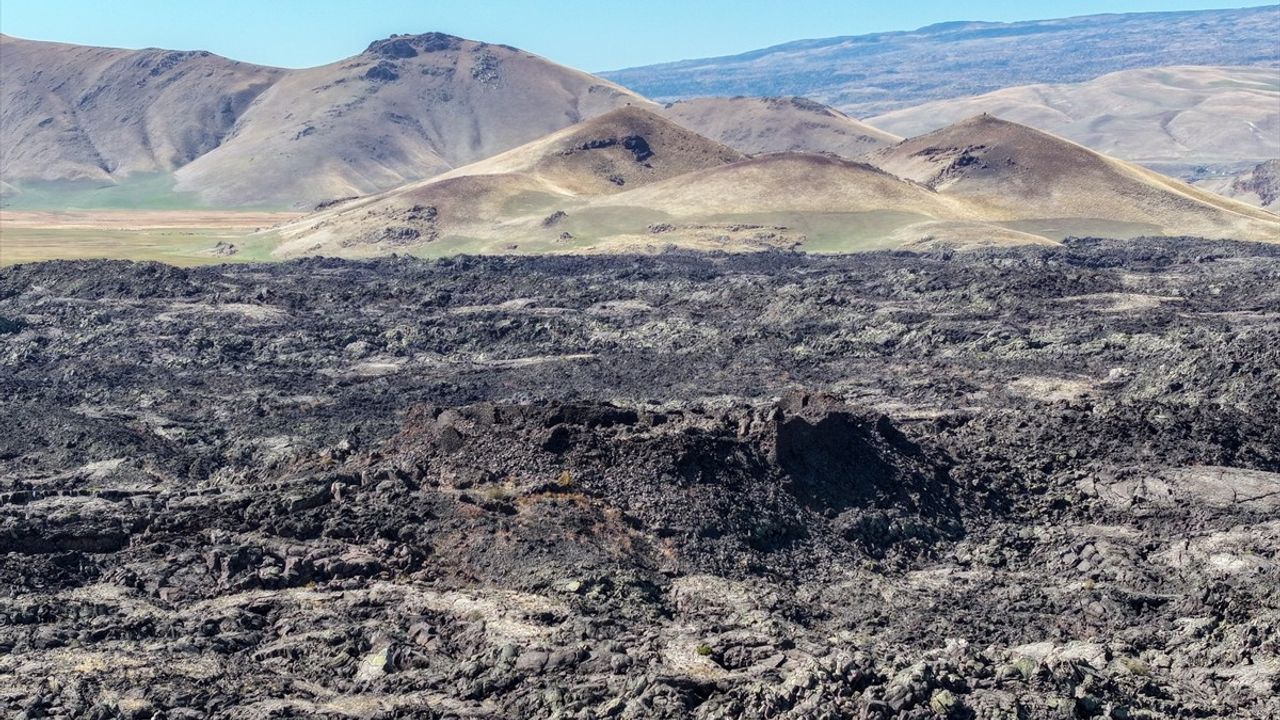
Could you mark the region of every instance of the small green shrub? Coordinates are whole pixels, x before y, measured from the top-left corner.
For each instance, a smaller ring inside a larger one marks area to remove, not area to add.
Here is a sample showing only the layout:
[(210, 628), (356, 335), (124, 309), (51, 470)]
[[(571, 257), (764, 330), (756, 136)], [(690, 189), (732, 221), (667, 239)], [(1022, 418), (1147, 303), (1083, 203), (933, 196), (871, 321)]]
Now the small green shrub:
[(498, 502), (503, 502), (511, 500), (514, 496), (514, 492), (506, 486), (499, 485), (484, 489), (484, 495), (489, 501)]

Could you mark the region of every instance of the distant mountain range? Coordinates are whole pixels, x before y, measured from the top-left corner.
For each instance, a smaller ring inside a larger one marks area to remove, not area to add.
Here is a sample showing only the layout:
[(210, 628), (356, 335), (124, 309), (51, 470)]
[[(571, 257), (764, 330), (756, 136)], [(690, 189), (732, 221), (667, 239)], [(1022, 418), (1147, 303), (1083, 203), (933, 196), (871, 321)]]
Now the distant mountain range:
[(608, 110), (644, 99), (607, 81), (515, 49), (434, 33), (416, 36), (396, 36), (373, 43), (359, 55), (321, 67), (289, 71), (237, 63), (208, 53), (108, 50), (0, 37), (0, 98), (4, 107), (0, 141), (4, 179), (101, 180), (119, 182), (133, 174), (173, 172), (177, 188), (210, 205), (290, 206), (373, 192), (436, 174), (497, 153)]
[(804, 98), (710, 99), (664, 107), (612, 83), (513, 48), (433, 33), (380, 39), (359, 55), (316, 68), (285, 70), (238, 62), (205, 52), (100, 48), (0, 37), (0, 191), (13, 203), (20, 196), (58, 199), (86, 187), (129, 187), (129, 201), (146, 206), (180, 203), (225, 207), (310, 208), (320, 203), (373, 193), (434, 176), (488, 157), (614, 109), (631, 105), (652, 109), (691, 129), (746, 152), (809, 150), (853, 156), (901, 139)]
[[(955, 92), (964, 82), (944, 86), (946, 72), (979, 84), (1028, 74), (1086, 73), (1111, 64), (1153, 62), (1204, 50), (1203, 61), (1245, 63), (1232, 67), (1184, 66), (1122, 71), (1077, 84), (1021, 86), (889, 112), (865, 121), (798, 95), (707, 97), (661, 104), (623, 86), (510, 47), (439, 34), (397, 35), (371, 43), (363, 53), (325, 66), (290, 71), (241, 63), (201, 51), (119, 50), (0, 37), (0, 194), (9, 208), (54, 209), (102, 207), (105, 196), (117, 207), (330, 208), (336, 215), (293, 235), (352, 248), (456, 236), (502, 244), (528, 229), (549, 242), (642, 233), (675, 217), (695, 218), (703, 240), (769, 231), (741, 218), (720, 223), (713, 215), (742, 214), (752, 201), (795, 234), (795, 216), (830, 200), (834, 213), (880, 212), (864, 235), (927, 221), (1021, 221), (1007, 207), (994, 214), (955, 209), (955, 197), (939, 197), (867, 165), (904, 140), (944, 126), (977, 131), (964, 120), (984, 112), (1050, 132), (1120, 159), (1193, 168), (1180, 175), (1260, 205), (1273, 198), (1274, 168), (1261, 163), (1280, 154), (1280, 47), (1266, 32), (1280, 25), (1280, 8), (1092, 17), (1018, 24), (956, 23), (908, 33), (797, 43), (720, 63), (702, 74), (731, 81), (749, 65), (780, 82), (798, 67), (837, 83), (856, 67), (897, 77), (902, 99), (916, 92)], [(1147, 230), (1231, 227), (1227, 222), (1158, 224), (1148, 217), (1137, 223)], [(799, 234), (837, 237), (843, 226), (835, 224)], [(391, 237), (406, 218), (415, 232)], [(338, 228), (358, 228), (350, 238), (332, 235)], [(358, 206), (369, 212), (368, 222), (349, 213)], [(572, 204), (570, 217), (549, 217)]]
[(983, 115), (870, 153), (865, 163), (814, 153), (781, 152), (749, 157), (682, 127), (646, 108), (621, 108), (497, 156), (425, 181), (333, 206), (279, 229), (278, 255), (377, 255), (391, 252), (464, 253), (635, 251), (678, 245), (708, 249), (799, 248), (812, 251), (931, 245), (1051, 244), (1071, 235), (1197, 235), (1266, 241), (1280, 239), (1280, 216), (1207, 192), (1028, 127)]
[(1280, 157), (1280, 69), (1252, 67), (1167, 67), (1117, 72), (1082, 83), (1053, 85), (1041, 84), (1012, 87), (977, 96), (931, 102), (868, 119), (873, 126), (906, 137), (914, 137), (985, 112), (1060, 135), (1099, 151), (1180, 175), (1204, 165), (1252, 166), (1263, 160)]
[(690, 60), (605, 72), (601, 75), (655, 100), (666, 101), (705, 96), (752, 96), (797, 95), (812, 98), (861, 118), (933, 100), (975, 95), (1014, 85), (1077, 82), (1119, 70), (1176, 65), (1280, 66), (1280, 4), (1246, 9), (1103, 15), (1015, 23), (951, 22), (908, 31), (798, 41), (732, 56)]

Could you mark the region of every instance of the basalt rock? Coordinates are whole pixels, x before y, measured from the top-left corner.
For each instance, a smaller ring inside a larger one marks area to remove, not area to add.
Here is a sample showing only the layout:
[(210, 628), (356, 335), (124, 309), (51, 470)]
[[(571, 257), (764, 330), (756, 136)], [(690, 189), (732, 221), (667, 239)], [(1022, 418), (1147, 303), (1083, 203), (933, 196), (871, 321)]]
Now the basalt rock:
[(399, 72), (395, 65), (386, 61), (381, 61), (367, 70), (365, 74), (365, 78), (376, 82), (391, 82), (399, 79)]
[[(818, 257), (789, 254), (335, 260), (181, 268), (149, 263), (55, 262), (0, 268), (0, 717), (619, 717), (624, 718), (1277, 717), (1280, 455), (1280, 249), (1172, 237), (1129, 241), (1073, 240), (1058, 248)], [(431, 232), (434, 209), (407, 207), (390, 227)]]
[(743, 569), (803, 575), (830, 570), (832, 562), (847, 563), (858, 557), (912, 556), (934, 541), (962, 534), (959, 499), (941, 460), (908, 441), (887, 417), (863, 414), (831, 398), (794, 394), (772, 408), (719, 411), (650, 412), (603, 405), (486, 405), (451, 408), (422, 407), (411, 411), (406, 427), (378, 454), (381, 461), (416, 470), (414, 481), (516, 498), (579, 494), (624, 516), (642, 536), (662, 537), (675, 552), (673, 569), (680, 572), (712, 572), (728, 577), (743, 577)]
[(457, 49), (461, 47), (463, 39), (453, 36), (438, 32), (416, 35), (393, 35), (388, 38), (371, 43), (366, 50), (366, 54), (370, 54), (390, 59), (405, 59), (415, 57), (420, 53), (431, 53)]

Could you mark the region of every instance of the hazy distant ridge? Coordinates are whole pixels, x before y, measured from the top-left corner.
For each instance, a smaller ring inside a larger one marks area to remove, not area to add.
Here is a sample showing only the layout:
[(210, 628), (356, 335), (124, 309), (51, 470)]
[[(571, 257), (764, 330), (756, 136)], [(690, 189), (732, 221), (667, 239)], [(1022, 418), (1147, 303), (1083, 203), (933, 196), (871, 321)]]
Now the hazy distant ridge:
[(803, 95), (863, 117), (931, 100), (979, 94), (1004, 87), (1041, 82), (1079, 82), (1118, 70), (1173, 65), (1280, 65), (1280, 5), (1244, 9), (1084, 16), (1072, 18), (1012, 23), (952, 22), (909, 31), (797, 41), (733, 56), (698, 59), (606, 72), (602, 75), (648, 97), (662, 101), (713, 95)]

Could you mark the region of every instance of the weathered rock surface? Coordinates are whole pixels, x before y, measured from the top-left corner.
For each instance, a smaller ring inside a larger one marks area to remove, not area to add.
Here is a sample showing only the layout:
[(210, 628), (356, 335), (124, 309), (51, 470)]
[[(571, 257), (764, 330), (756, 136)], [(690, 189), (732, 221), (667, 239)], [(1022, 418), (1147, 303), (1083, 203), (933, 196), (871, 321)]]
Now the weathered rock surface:
[(790, 255), (335, 261), (182, 269), (150, 264), (61, 262), (0, 270), (0, 716), (122, 718), (595, 718), (1276, 717), (1280, 666), (1280, 482), (1280, 250), (1254, 245), (1166, 239), (951, 255), (874, 254), (843, 258)]

